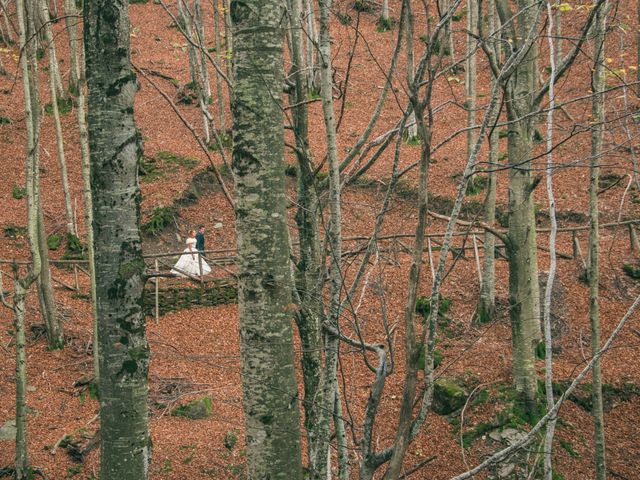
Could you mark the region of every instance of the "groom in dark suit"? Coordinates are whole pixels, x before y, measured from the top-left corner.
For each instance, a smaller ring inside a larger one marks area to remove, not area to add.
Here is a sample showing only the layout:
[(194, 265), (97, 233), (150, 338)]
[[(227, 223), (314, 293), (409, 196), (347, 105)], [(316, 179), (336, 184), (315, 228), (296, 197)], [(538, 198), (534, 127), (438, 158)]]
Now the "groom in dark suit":
[(205, 239), (204, 235), (205, 229), (204, 225), (200, 225), (198, 228), (198, 231), (195, 236), (196, 242), (196, 248), (199, 252), (203, 252), (205, 249)]

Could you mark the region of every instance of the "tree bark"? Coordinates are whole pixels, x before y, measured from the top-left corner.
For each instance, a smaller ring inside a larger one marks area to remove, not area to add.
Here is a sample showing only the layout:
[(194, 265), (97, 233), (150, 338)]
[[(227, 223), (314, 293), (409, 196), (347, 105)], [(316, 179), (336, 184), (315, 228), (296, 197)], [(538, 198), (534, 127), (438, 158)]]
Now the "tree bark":
[[(214, 17), (214, 31), (216, 50), (216, 57), (218, 62), (227, 64), (227, 62), (222, 52), (221, 29), (222, 27), (221, 23), (220, 6), (218, 0), (213, 0), (212, 2)], [(224, 133), (226, 131), (225, 120), (225, 107), (223, 85), (223, 79), (219, 72), (216, 72), (216, 85), (217, 99), (218, 121), (218, 127), (220, 131)]]
[(284, 141), (281, 96), (283, 81), (283, 52), (285, 3), (274, 0), (233, 1), (231, 7), (234, 43), (234, 95), (232, 103), (234, 144), (233, 159), (237, 197), (236, 220), (238, 253), (241, 365), (249, 471), (250, 479), (302, 479), (302, 468), (297, 385), (295, 375), (292, 336), (289, 252), (284, 175)]
[[(599, 165), (602, 152), (605, 116), (604, 109), (605, 69), (604, 58), (607, 6), (598, 12), (594, 26), (594, 46), (595, 56), (592, 77), (593, 98), (592, 107), (591, 159), (589, 195), (589, 213), (590, 221), (588, 271), (589, 295), (589, 315), (591, 326), (591, 348), (593, 356), (600, 349), (601, 337), (599, 313), (599, 260), (600, 252), (598, 236), (599, 232), (598, 201), (599, 179)], [(595, 442), (595, 451), (594, 456), (596, 468), (596, 480), (602, 480), (606, 478), (605, 444), (602, 387), (601, 363), (599, 359), (593, 363), (592, 372), (592, 395)]]
[(147, 380), (149, 356), (142, 305), (144, 265), (139, 230), (141, 196), (137, 176), (137, 162), (140, 146), (133, 118), (134, 95), (137, 89), (136, 77), (131, 69), (129, 53), (129, 26), (128, 3), (124, 1), (90, 0), (85, 2), (84, 19), (85, 49), (89, 107), (88, 123), (91, 154), (91, 183), (93, 199), (95, 262), (96, 267), (100, 381), (99, 385), (101, 426), (100, 430), (101, 462), (100, 476), (102, 480), (148, 479), (151, 445), (148, 429)]
[(296, 267), (295, 281), (299, 305), (299, 310), (296, 317), (302, 348), (302, 364), (304, 392), (305, 429), (307, 433), (307, 441), (308, 457), (312, 458), (312, 447), (317, 424), (317, 410), (322, 401), (319, 389), (322, 365), (322, 338), (321, 331), (322, 301), (317, 292), (322, 288), (319, 221), (319, 205), (316, 181), (309, 148), (309, 124), (307, 98), (307, 87), (303, 51), (302, 0), (288, 0), (289, 18), (291, 30), (290, 42), (292, 63), (290, 74), (293, 78), (295, 85), (289, 99), (290, 104), (296, 105), (293, 111), (293, 121), (296, 143), (296, 153), (299, 167), (297, 197), (299, 207), (296, 213), (296, 220), (300, 245), (300, 257)]
[(69, 92), (73, 95), (78, 95), (79, 91), (79, 84), (81, 72), (81, 63), (79, 53), (78, 41), (77, 20), (75, 17), (77, 14), (77, 10), (75, 4), (75, 0), (64, 0), (65, 22), (69, 40), (69, 49), (70, 71), (68, 85)]
[[(536, 402), (537, 382), (535, 368), (535, 348), (540, 338), (540, 314), (534, 202), (533, 191), (536, 185), (531, 170), (532, 141), (535, 116), (529, 115), (534, 109), (532, 94), (538, 86), (537, 46), (534, 42), (505, 85), (507, 117), (510, 122), (508, 137), (509, 179), (509, 219), (508, 238), (510, 315), (512, 328), (513, 362), (513, 373), (515, 388), (522, 396), (529, 410), (533, 410)], [(536, 25), (538, 11), (533, 0), (518, 0), (517, 5), (520, 12), (518, 24), (511, 35), (514, 47), (519, 48)], [(506, 24), (511, 16), (505, 0), (499, 0), (497, 4), (502, 23)]]
[[(484, 238), (484, 254), (482, 279), (478, 312), (478, 320), (482, 323), (489, 322), (495, 318), (495, 236), (485, 229)], [(497, 185), (498, 176), (496, 170), (499, 159), (499, 139), (497, 130), (492, 126), (488, 134), (489, 152), (489, 172), (487, 176), (487, 189), (484, 204), (484, 220), (487, 225), (494, 226), (495, 222)], [(489, 33), (493, 40), (489, 46), (497, 59), (500, 55), (500, 49), (498, 39), (494, 37), (498, 34), (499, 20), (496, 14), (495, 0), (489, 0), (487, 14), (489, 29)], [(494, 86), (497, 81), (494, 74), (491, 81)]]

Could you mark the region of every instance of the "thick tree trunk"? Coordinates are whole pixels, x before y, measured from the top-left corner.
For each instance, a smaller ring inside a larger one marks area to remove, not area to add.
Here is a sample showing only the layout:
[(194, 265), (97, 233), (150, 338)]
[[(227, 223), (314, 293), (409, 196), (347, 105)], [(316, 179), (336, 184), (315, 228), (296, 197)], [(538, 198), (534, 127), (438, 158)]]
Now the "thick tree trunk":
[(239, 303), (242, 377), (249, 471), (250, 479), (302, 479), (302, 471), (297, 384), (295, 376), (292, 336), (291, 289), (284, 175), (284, 142), (281, 97), (283, 81), (283, 52), (285, 3), (273, 0), (240, 2), (233, 0), (231, 6), (234, 43), (234, 95), (232, 104), (234, 145), (233, 158), (237, 197), (236, 210), (239, 280)]
[[(540, 338), (540, 309), (534, 203), (533, 191), (538, 183), (534, 180), (531, 170), (532, 141), (535, 116), (529, 115), (534, 108), (532, 94), (538, 86), (537, 56), (538, 49), (535, 42), (504, 87), (507, 100), (507, 117), (510, 122), (508, 137), (509, 179), (509, 223), (508, 236), (510, 317), (512, 326), (513, 372), (515, 388), (521, 394), (529, 409), (533, 409), (536, 403), (537, 381), (535, 369), (535, 348)], [(535, 27), (537, 12), (533, 0), (519, 0), (517, 4), (520, 14), (517, 26), (517, 38), (510, 39), (519, 47), (530, 34), (531, 29)], [(502, 23), (509, 19), (503, 0), (498, 5)]]
[(91, 181), (93, 200), (95, 263), (96, 269), (100, 375), (101, 459), (101, 480), (148, 479), (151, 444), (148, 430), (147, 379), (149, 356), (142, 305), (144, 265), (139, 232), (140, 192), (137, 176), (137, 162), (140, 145), (133, 118), (134, 95), (137, 89), (136, 78), (130, 67), (128, 3), (123, 1), (91, 0), (85, 2), (84, 12), (86, 69), (89, 93), (89, 139), (91, 150)]
[[(591, 349), (594, 356), (600, 348), (601, 338), (599, 311), (599, 260), (600, 252), (598, 236), (599, 232), (598, 201), (599, 179), (599, 165), (602, 153), (605, 115), (604, 110), (605, 71), (604, 58), (607, 6), (598, 12), (594, 27), (595, 37), (594, 41), (595, 61), (592, 77), (592, 82), (594, 93), (592, 109), (591, 161), (589, 195), (589, 208), (590, 224), (588, 270), (589, 296), (590, 303), (589, 314), (591, 326)], [(599, 359), (593, 363), (592, 372), (592, 395), (595, 443), (596, 480), (604, 480), (607, 475), (606, 471), (604, 425), (602, 387), (601, 363)]]

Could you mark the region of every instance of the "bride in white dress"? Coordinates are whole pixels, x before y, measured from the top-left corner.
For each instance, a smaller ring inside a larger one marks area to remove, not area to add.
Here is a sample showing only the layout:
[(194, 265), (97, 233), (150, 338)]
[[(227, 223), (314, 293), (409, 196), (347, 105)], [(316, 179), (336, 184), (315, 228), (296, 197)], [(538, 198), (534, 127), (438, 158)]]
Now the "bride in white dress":
[[(186, 248), (175, 265), (171, 272), (176, 275), (182, 277), (197, 276), (210, 274), (211, 268), (203, 258), (200, 262), (198, 257), (201, 255), (195, 248), (196, 242), (196, 230), (189, 230), (189, 237), (186, 241)], [(200, 272), (200, 264), (201, 262), (202, 272)]]

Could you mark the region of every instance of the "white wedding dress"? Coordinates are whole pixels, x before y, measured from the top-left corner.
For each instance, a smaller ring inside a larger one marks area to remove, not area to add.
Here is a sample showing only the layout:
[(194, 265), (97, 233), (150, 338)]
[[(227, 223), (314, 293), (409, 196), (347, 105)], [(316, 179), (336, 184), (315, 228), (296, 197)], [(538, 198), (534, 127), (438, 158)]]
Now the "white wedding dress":
[[(199, 253), (195, 248), (196, 242), (196, 238), (187, 238), (186, 243), (187, 247), (171, 271), (171, 273), (181, 277), (200, 276), (200, 270)], [(202, 275), (206, 275), (211, 272), (211, 268), (202, 257), (201, 263), (202, 269)]]

